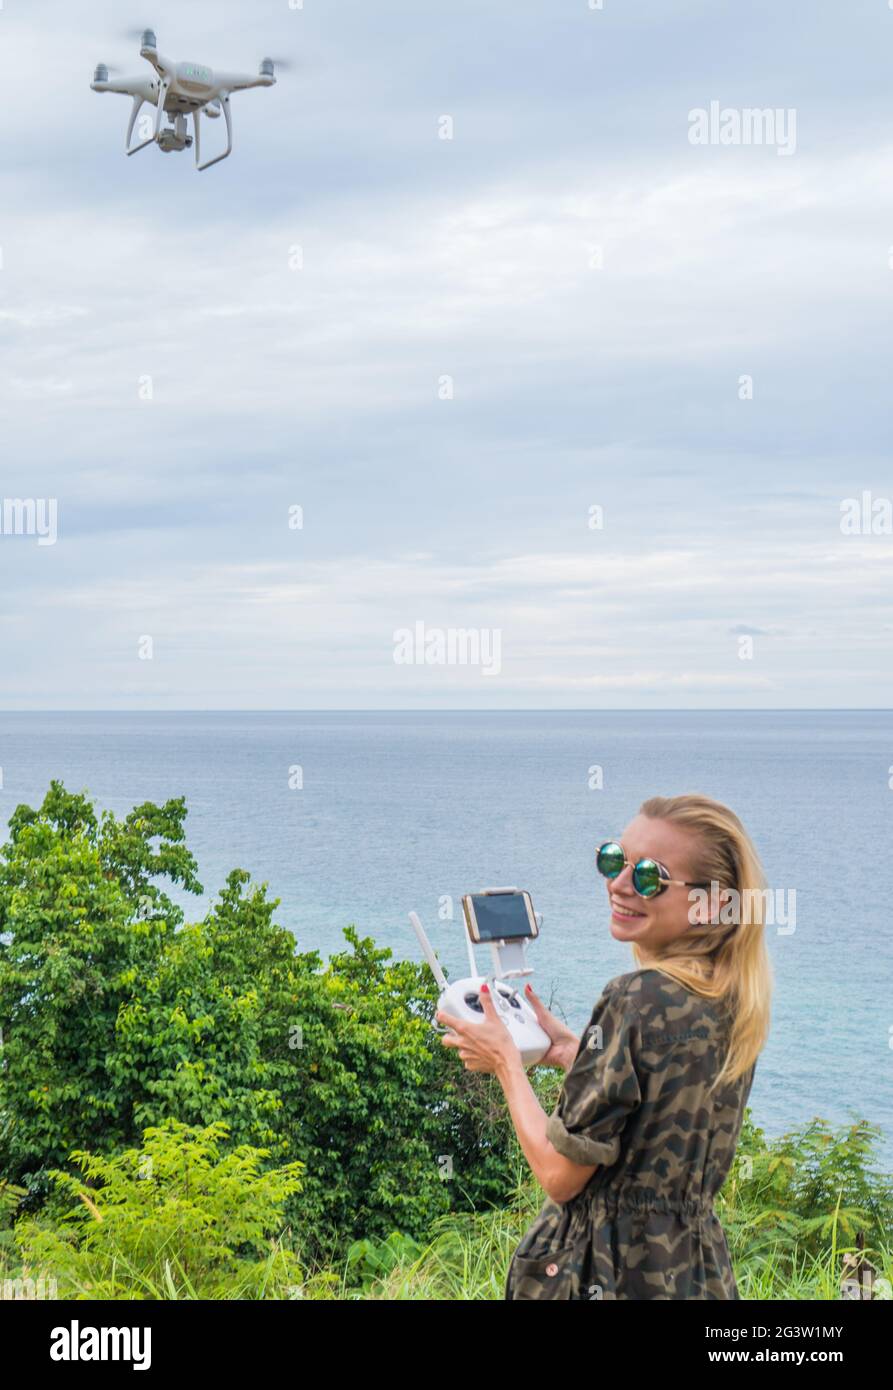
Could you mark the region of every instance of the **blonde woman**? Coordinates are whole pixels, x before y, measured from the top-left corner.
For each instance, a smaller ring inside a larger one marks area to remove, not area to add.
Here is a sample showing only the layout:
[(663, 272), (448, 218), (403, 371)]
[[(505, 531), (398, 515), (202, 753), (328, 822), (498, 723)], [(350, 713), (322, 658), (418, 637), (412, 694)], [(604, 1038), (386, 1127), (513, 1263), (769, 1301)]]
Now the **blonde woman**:
[(598, 847), (597, 862), (607, 888), (612, 936), (631, 945), (637, 968), (607, 982), (580, 1040), (549, 1012), (528, 986), (527, 996), (553, 1043), (541, 1065), (559, 1066), (567, 1073), (555, 1110), (546, 1116), (531, 1086), (516, 1047), (491, 1002), (485, 998), (486, 1022), (472, 1025), (439, 1012), (453, 1032), (443, 1037), (470, 1070), (495, 1073), (503, 1088), (520, 1144), (548, 1199), (511, 1258), (504, 1299), (654, 1299), (725, 1300), (739, 1297), (724, 1233), (714, 1210), (714, 1198), (730, 1170), (759, 1053), (768, 1035), (772, 978), (763, 929), (764, 875), (754, 846), (734, 811), (705, 796), (692, 794), (647, 800), (619, 837)]

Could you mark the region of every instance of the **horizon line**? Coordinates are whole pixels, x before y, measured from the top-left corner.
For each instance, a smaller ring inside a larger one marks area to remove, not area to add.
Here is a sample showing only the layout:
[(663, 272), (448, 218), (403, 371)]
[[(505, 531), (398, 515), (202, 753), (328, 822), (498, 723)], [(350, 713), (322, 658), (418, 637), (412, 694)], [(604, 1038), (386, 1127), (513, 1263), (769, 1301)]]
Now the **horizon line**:
[(100, 707), (64, 708), (0, 707), (0, 714), (21, 713), (33, 715), (50, 714), (307, 714), (401, 713), (456, 714), (504, 713), (509, 714), (544, 713), (585, 713), (589, 714), (612, 713), (638, 714), (645, 713), (752, 713), (824, 713), (893, 712), (893, 707), (872, 706), (761, 706), (605, 707), (550, 706), (540, 707), (489, 707), (485, 706), (429, 708), (421, 707), (325, 707), (275, 708), (235, 706), (218, 708)]

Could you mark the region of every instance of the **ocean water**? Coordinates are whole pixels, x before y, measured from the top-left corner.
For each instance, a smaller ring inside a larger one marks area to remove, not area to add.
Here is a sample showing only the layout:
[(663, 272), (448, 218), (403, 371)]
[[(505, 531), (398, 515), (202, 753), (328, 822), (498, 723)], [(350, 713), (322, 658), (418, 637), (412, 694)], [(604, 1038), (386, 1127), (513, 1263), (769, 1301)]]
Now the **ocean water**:
[[(888, 876), (891, 857), (893, 714), (889, 711), (493, 712), (183, 713), (0, 713), (2, 831), (17, 803), (39, 804), (54, 777), (120, 814), (141, 801), (186, 796), (188, 837), (206, 896), (181, 898), (190, 919), (201, 918), (233, 867), (245, 868), (280, 900), (276, 918), (294, 933), (301, 949), (329, 954), (344, 948), (343, 928), (351, 923), (402, 958), (422, 959), (406, 914), (416, 908), (450, 976), (466, 973), (460, 894), (493, 884), (526, 887), (544, 918), (541, 936), (528, 948), (534, 986), (579, 1031), (607, 979), (634, 967), (630, 951), (610, 936), (605, 888), (594, 867), (594, 846), (621, 831), (646, 796), (699, 790), (730, 804), (751, 831), (788, 921), (766, 930), (775, 976), (772, 1033), (758, 1063), (750, 1102), (757, 1122), (772, 1136), (815, 1116), (842, 1123), (862, 1116), (884, 1127), (884, 1166), (893, 1165), (893, 942)], [(590, 789), (590, 767), (603, 768), (603, 790)]]

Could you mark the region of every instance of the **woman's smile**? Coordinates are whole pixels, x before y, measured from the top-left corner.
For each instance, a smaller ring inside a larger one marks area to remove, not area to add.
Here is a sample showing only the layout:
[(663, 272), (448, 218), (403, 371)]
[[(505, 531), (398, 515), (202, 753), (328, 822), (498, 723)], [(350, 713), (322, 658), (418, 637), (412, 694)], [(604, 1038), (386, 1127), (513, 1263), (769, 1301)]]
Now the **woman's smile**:
[(615, 921), (625, 924), (640, 920), (644, 920), (648, 914), (633, 909), (620, 903), (616, 898), (611, 897), (612, 915)]

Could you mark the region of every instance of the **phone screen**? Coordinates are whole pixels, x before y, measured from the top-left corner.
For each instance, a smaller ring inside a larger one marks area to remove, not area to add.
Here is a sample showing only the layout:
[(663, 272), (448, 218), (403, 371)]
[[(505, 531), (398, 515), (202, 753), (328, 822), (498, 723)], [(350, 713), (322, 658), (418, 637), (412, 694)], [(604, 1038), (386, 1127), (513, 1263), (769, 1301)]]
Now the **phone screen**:
[(528, 913), (526, 894), (519, 892), (510, 894), (484, 895), (469, 895), (478, 929), (480, 940), (484, 941), (535, 936)]

